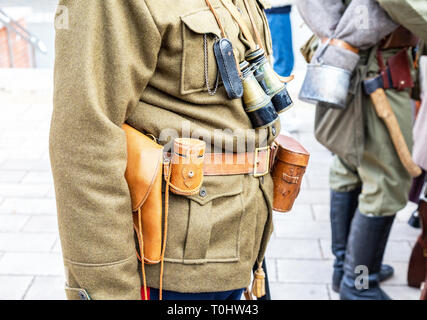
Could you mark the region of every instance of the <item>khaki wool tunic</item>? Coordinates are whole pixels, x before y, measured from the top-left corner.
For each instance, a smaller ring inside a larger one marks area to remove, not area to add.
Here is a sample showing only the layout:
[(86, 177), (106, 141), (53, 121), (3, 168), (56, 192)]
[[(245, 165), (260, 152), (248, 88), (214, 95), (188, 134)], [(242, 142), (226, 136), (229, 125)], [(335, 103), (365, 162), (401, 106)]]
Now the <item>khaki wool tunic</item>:
[[(208, 64), (207, 69), (211, 90), (215, 83), (217, 72), (213, 51), (214, 40), (221, 35), (217, 22), (204, 0), (62, 0), (59, 4), (68, 12), (69, 28), (57, 29), (56, 48), (54, 107), (50, 138), (50, 153), (56, 193), (60, 234), (67, 281), (66, 290), (68, 299), (78, 299), (83, 291), (93, 299), (140, 299), (141, 278), (135, 248), (130, 195), (124, 175), (127, 162), (126, 139), (121, 125), (126, 122), (142, 132), (154, 135), (163, 145), (188, 130), (195, 137), (215, 133), (222, 151), (236, 151), (239, 130), (253, 129), (240, 99), (229, 100), (221, 83), (215, 96), (208, 95), (205, 80), (204, 35), (207, 35)], [(250, 175), (206, 176), (203, 186), (206, 193), (187, 197), (171, 195), (169, 213), (163, 289), (181, 292), (211, 292), (238, 289), (249, 285), (252, 265), (263, 257), (272, 229), (272, 180), (270, 174), (260, 179)], [(228, 38), (232, 41), (237, 59), (242, 62), (248, 47), (236, 23), (219, 0), (210, 0), (218, 13)], [(272, 54), (270, 34), (264, 10), (268, 4), (260, 0), (248, 0), (253, 15), (267, 53)], [(248, 145), (258, 146), (263, 140), (270, 144), (280, 132), (280, 125), (279, 121), (247, 138)], [(159, 288), (159, 265), (147, 266), (148, 287)], [(250, 19), (242, 0), (234, 0), (251, 29)]]

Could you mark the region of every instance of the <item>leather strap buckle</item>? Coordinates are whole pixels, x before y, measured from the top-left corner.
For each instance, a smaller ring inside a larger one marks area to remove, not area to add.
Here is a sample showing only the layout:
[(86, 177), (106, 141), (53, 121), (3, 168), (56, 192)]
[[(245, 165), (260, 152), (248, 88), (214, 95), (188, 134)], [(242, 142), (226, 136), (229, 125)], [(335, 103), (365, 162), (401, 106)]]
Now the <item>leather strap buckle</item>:
[[(269, 173), (270, 161), (270, 154), (271, 150), (269, 146), (266, 147), (258, 148), (255, 149), (254, 160), (254, 169), (253, 176), (256, 177), (261, 177), (266, 175)], [(260, 158), (259, 154), (263, 151), (266, 151), (267, 153), (266, 162), (265, 160), (266, 165), (266, 169), (264, 172), (260, 173), (258, 172), (258, 168), (261, 161), (260, 162)]]

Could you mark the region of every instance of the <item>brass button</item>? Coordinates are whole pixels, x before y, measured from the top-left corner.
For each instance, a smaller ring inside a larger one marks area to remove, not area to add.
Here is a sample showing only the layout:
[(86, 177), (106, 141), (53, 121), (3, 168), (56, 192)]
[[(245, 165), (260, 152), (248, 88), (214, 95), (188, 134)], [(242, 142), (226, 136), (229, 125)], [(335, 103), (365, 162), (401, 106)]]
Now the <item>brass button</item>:
[(276, 126), (272, 126), (272, 130), (271, 128), (272, 132), (272, 135), (275, 136), (277, 132), (276, 128), (274, 127)]
[(207, 191), (205, 187), (202, 187), (200, 190), (199, 195), (204, 198), (205, 197), (207, 196)]

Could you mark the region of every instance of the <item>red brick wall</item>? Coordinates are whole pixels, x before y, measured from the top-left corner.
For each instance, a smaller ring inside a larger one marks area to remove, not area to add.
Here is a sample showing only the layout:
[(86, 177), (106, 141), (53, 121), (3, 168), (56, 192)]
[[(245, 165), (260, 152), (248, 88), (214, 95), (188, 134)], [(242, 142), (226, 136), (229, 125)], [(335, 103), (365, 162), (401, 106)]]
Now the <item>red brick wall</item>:
[[(18, 36), (11, 30), (10, 30), (9, 34), (11, 46), (12, 46), (14, 67), (17, 68), (31, 68), (31, 49), (29, 44), (23, 39)], [(10, 68), (9, 50), (7, 38), (7, 34), (6, 27), (0, 28), (0, 68)], [(26, 27), (25, 21), (22, 19), (17, 22), (24, 27)]]

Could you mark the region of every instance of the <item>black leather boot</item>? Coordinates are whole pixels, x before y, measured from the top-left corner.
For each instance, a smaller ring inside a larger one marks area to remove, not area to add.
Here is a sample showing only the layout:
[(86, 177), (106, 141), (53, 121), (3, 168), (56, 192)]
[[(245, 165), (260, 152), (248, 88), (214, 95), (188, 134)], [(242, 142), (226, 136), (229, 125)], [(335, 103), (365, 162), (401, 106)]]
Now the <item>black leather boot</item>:
[(333, 269), (332, 282), (332, 288), (335, 292), (339, 292), (340, 285), (344, 272), (343, 267), (347, 245), (347, 241), (352, 219), (358, 206), (358, 197), (360, 193), (360, 188), (349, 192), (340, 192), (332, 190), (330, 199), (330, 216), (332, 240), (332, 253), (334, 254), (335, 258)]
[[(390, 298), (380, 287), (380, 277), (381, 265), (390, 232), (395, 216), (385, 217), (372, 217), (362, 214), (357, 210), (351, 226), (348, 242), (346, 256), (344, 266), (344, 276), (341, 283), (340, 292), (340, 298), (343, 300), (390, 300)], [(364, 279), (362, 273), (360, 273), (363, 268), (367, 268), (368, 273)]]
[[(358, 188), (349, 192), (338, 192), (331, 189), (330, 217), (332, 238), (332, 252), (335, 256), (334, 267), (332, 278), (332, 290), (338, 293), (344, 272), (343, 268), (347, 246), (347, 241), (350, 230), (350, 226), (356, 210), (358, 206), (358, 197), (362, 189)], [(388, 265), (383, 265), (381, 268), (380, 276), (380, 281), (383, 281), (391, 277), (394, 273), (394, 269)]]

